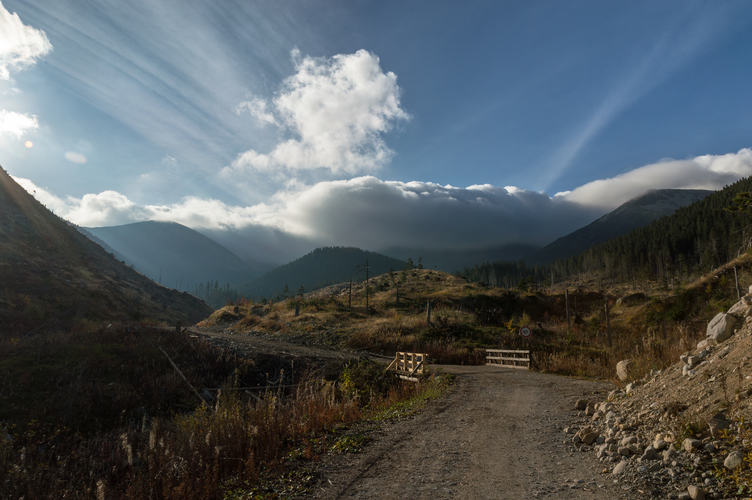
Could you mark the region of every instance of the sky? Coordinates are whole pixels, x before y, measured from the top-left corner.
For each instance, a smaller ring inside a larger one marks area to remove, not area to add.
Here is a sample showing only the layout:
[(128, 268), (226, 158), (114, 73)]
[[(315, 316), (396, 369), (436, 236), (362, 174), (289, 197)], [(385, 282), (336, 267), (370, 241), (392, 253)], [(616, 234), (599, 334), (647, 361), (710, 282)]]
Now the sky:
[(85, 227), (116, 225), (145, 220), (173, 220), (210, 235), (244, 258), (283, 263), (321, 245), (350, 245), (378, 251), (395, 246), (463, 250), (523, 243), (544, 245), (588, 223), (651, 188), (720, 188), (752, 173), (752, 3), (745, 1), (441, 1), (289, 0), (285, 1), (111, 0), (2, 0), (0, 7), (0, 165), (56, 214)]

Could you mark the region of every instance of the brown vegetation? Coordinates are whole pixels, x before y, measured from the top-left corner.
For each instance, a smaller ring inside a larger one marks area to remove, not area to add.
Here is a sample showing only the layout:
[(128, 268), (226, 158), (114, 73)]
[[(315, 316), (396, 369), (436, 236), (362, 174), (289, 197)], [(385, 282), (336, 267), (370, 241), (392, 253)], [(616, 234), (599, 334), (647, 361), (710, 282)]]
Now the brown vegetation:
[[(0, 360), (2, 423), (0, 427), (0, 482), (4, 498), (221, 498), (227, 490), (248, 491), (260, 475), (285, 465), (293, 456), (311, 460), (335, 444), (344, 430), (344, 425), (432, 387), (431, 382), (418, 388), (385, 375), (382, 368), (367, 362), (350, 362), (336, 381), (307, 375), (309, 368), (301, 367), (297, 377), (301, 381), (294, 388), (270, 390), (257, 396), (233, 389), (246, 384), (263, 384), (263, 376), (255, 362), (220, 352), (207, 343), (167, 329), (115, 325), (75, 334), (59, 335), (30, 342), (3, 343)], [(225, 387), (218, 395), (201, 404), (159, 349), (165, 349), (195, 387)], [(292, 453), (302, 445), (303, 452)]]

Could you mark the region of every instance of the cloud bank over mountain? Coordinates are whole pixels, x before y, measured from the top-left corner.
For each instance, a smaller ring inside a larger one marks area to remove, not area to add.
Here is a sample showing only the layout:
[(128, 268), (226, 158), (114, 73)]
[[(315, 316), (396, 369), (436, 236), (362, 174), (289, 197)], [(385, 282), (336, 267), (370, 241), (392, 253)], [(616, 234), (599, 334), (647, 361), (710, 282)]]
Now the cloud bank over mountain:
[(81, 226), (107, 226), (146, 220), (174, 221), (211, 234), (240, 254), (262, 260), (271, 251), (281, 259), (299, 256), (299, 252), (323, 245), (349, 245), (375, 250), (396, 246), (419, 246), (440, 249), (465, 250), (520, 243), (544, 245), (588, 223), (649, 189), (677, 188), (716, 189), (752, 174), (752, 150), (744, 149), (735, 154), (707, 155), (685, 160), (667, 160), (637, 168), (620, 176), (591, 182), (571, 191), (554, 195), (516, 188), (479, 185), (462, 188), (427, 182), (408, 182), (384, 181), (372, 176), (362, 176), (347, 180), (323, 181), (310, 186), (299, 185), (278, 192), (266, 202), (248, 206), (232, 206), (219, 200), (187, 197), (172, 205), (140, 205), (114, 191), (86, 195), (81, 198), (61, 198), (25, 179), (15, 179), (57, 214)]

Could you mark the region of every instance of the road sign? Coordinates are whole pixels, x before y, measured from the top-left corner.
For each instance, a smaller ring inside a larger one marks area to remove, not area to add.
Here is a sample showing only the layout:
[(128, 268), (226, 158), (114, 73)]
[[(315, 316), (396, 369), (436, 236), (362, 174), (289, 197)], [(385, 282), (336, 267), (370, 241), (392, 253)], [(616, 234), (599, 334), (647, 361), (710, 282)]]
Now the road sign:
[(532, 332), (531, 328), (528, 327), (528, 326), (524, 326), (520, 328), (519, 333), (523, 338), (528, 338), (531, 336)]

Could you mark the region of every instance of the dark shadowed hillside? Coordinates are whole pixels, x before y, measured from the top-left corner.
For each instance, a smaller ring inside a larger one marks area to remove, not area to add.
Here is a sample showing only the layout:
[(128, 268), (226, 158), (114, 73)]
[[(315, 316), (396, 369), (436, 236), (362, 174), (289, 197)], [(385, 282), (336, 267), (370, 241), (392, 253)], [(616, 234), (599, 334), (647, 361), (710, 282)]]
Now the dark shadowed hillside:
[(198, 284), (217, 281), (221, 285), (246, 282), (258, 274), (236, 255), (211, 239), (181, 224), (170, 222), (147, 221), (118, 226), (91, 228), (85, 230), (104, 242), (116, 251), (116, 256), (153, 280), (170, 287), (181, 290), (193, 291)]
[[(643, 195), (625, 203), (613, 211), (584, 227), (556, 240), (539, 251), (525, 257), (525, 261), (529, 264), (549, 264), (557, 260), (579, 254), (591, 247), (650, 224), (661, 217), (670, 215), (680, 208), (702, 199), (713, 191), (703, 190), (662, 189), (664, 190), (652, 190)], [(513, 259), (496, 259), (500, 260), (515, 260)]]
[(269, 298), (282, 297), (284, 288), (287, 284), (290, 296), (294, 295), (302, 285), (307, 292), (330, 285), (350, 280), (357, 281), (366, 280), (365, 263), (368, 262), (370, 277), (386, 273), (391, 269), (398, 271), (404, 268), (406, 262), (377, 253), (350, 247), (326, 247), (319, 248), (292, 262), (274, 269), (243, 285), (237, 287), (239, 294), (257, 300), (262, 297)]
[(23, 334), (50, 321), (52, 325), (71, 325), (83, 320), (154, 320), (196, 322), (211, 314), (212, 309), (193, 296), (160, 286), (121, 262), (77, 231), (75, 227), (51, 213), (13, 180), (4, 170), (0, 169), (0, 286), (0, 333), (7, 335)]

